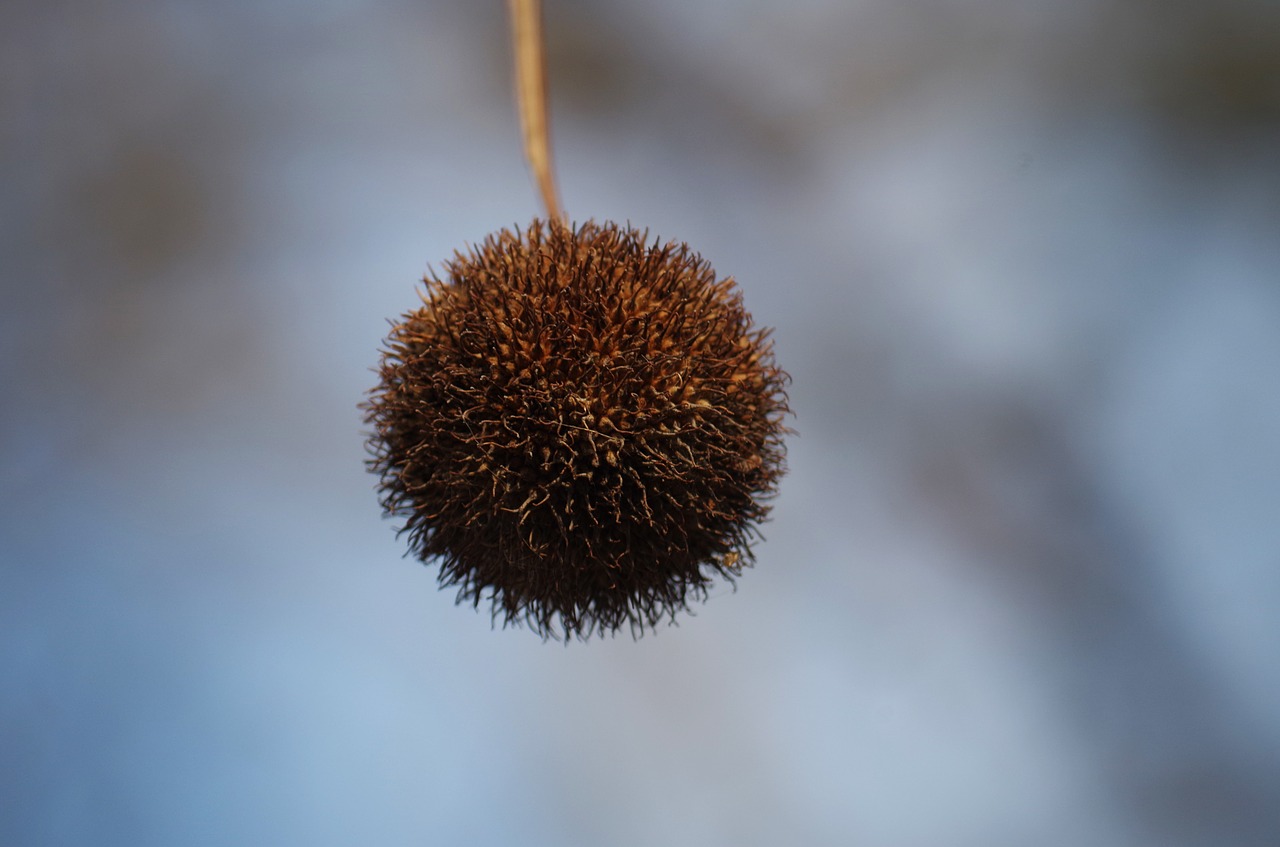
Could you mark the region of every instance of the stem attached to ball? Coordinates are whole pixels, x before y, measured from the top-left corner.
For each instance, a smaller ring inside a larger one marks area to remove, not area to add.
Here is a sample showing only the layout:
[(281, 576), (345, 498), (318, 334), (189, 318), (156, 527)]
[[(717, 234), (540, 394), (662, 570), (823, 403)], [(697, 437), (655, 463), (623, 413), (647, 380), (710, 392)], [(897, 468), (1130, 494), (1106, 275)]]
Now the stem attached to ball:
[(540, 0), (509, 0), (512, 23), (516, 88), (525, 152), (537, 182), (547, 214), (550, 219), (561, 219), (563, 214), (558, 199), (552, 163), (548, 116), (545, 59), (544, 54)]

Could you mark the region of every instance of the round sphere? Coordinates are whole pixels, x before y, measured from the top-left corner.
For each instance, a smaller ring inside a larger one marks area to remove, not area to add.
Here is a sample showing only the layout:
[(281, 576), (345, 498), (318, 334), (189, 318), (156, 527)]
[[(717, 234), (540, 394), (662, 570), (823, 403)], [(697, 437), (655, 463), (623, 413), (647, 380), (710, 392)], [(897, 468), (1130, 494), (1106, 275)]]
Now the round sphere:
[(445, 263), (445, 279), (427, 276), (422, 306), (395, 323), (382, 354), (379, 383), (365, 403), (372, 471), (380, 475), (380, 498), (387, 515), (401, 519), (414, 556), (440, 565), (440, 583), (459, 587), (459, 602), (492, 599), (494, 619), (526, 623), (543, 637), (584, 637), (629, 626), (636, 634), (704, 597), (716, 574), (731, 579), (753, 556), (749, 545), (783, 471), (787, 376), (775, 366), (767, 330), (755, 329), (732, 279), (718, 279), (708, 263), (682, 243), (649, 243), (647, 233), (612, 224), (535, 222), (525, 232), (502, 230)]

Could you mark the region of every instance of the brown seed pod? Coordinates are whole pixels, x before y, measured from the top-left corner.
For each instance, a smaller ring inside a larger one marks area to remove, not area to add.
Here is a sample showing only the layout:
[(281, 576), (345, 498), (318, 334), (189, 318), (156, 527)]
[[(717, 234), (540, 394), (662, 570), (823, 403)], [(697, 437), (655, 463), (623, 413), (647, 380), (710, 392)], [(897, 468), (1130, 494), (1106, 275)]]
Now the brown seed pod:
[(647, 243), (647, 233), (611, 224), (535, 222), (524, 232), (503, 230), (445, 264), (446, 279), (425, 278), (424, 304), (395, 324), (383, 352), (379, 383), (365, 403), (372, 471), (380, 475), (380, 497), (387, 516), (402, 518), (412, 553), (424, 562), (438, 561), (440, 583), (459, 586), (458, 602), (491, 598), (495, 620), (526, 623), (545, 638), (611, 633), (628, 624), (636, 635), (706, 595), (716, 573), (730, 579), (753, 558), (749, 545), (784, 469), (785, 374), (775, 366), (767, 331), (755, 329), (732, 279), (717, 279), (709, 264), (681, 243)]

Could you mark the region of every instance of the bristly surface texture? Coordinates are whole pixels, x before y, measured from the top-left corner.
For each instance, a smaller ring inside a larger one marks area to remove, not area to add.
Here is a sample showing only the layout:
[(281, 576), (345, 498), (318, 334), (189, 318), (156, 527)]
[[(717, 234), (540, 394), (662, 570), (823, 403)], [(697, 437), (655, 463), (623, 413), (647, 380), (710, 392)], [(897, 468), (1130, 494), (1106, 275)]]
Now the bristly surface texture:
[(365, 405), (372, 470), (380, 476), (380, 499), (388, 516), (401, 518), (414, 556), (440, 565), (440, 583), (459, 587), (459, 602), (492, 599), (494, 619), (526, 623), (545, 638), (613, 633), (626, 625), (637, 635), (704, 596), (717, 575), (730, 579), (753, 559), (750, 544), (783, 472), (787, 376), (775, 366), (767, 330), (755, 329), (732, 279), (717, 279), (712, 267), (684, 244), (647, 242), (647, 233), (609, 223), (577, 225), (536, 221), (524, 232), (502, 231), (445, 264), (445, 279), (427, 277), (422, 307), (405, 315), (386, 341), (378, 384)]

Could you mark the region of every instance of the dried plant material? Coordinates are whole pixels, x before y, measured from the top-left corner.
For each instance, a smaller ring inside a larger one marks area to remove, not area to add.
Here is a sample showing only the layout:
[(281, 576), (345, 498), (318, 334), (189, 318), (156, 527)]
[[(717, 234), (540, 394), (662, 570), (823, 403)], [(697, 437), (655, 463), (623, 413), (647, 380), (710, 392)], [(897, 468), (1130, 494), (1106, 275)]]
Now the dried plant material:
[(750, 546), (784, 469), (785, 374), (775, 366), (767, 331), (755, 329), (732, 279), (718, 279), (709, 265), (684, 244), (648, 242), (646, 233), (608, 223), (571, 227), (554, 220), (534, 223), (524, 232), (502, 231), (445, 264), (445, 279), (427, 277), (424, 305), (395, 324), (383, 353), (380, 382), (365, 405), (372, 468), (380, 477), (380, 496), (387, 515), (402, 519), (412, 553), (425, 562), (439, 562), (441, 585), (458, 586), (460, 601), (492, 600), (495, 620), (526, 623), (543, 637), (584, 637), (629, 626), (636, 635), (706, 595), (717, 574), (729, 580), (753, 559)]
[(552, 161), (547, 98), (546, 71), (542, 32), (541, 5), (539, 0), (508, 0), (512, 24), (515, 87), (525, 152), (539, 189), (549, 218), (558, 219), (562, 217), (556, 187)]

